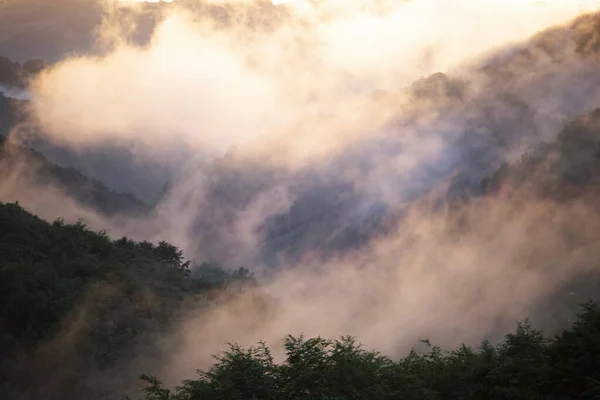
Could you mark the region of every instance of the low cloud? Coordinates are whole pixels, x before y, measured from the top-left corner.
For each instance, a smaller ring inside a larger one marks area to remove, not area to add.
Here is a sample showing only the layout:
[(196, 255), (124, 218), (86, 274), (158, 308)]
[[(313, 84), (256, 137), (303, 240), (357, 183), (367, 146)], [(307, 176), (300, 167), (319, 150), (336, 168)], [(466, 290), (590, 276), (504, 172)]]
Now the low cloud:
[[(298, 257), (280, 257), (281, 272), (268, 276), (262, 286), (214, 308), (189, 310), (174, 336), (166, 338), (164, 344), (181, 346), (163, 370), (173, 382), (211, 362), (210, 355), (232, 340), (247, 345), (261, 339), (275, 345), (286, 333), (329, 336), (352, 333), (368, 346), (397, 355), (425, 336), (445, 346), (468, 340), (469, 344), (508, 328), (597, 258), (594, 231), (600, 222), (592, 215), (591, 193), (566, 203), (503, 193), (485, 198), (453, 211), (426, 197), (459, 185), (455, 192), (472, 192), (501, 162), (517, 160), (523, 152), (553, 138), (565, 122), (597, 105), (600, 87), (594, 54), (578, 50), (572, 29), (558, 30), (540, 42), (524, 40), (543, 28), (567, 21), (581, 12), (579, 5), (563, 3), (541, 5), (485, 1), (295, 1), (275, 8), (268, 2), (240, 1), (227, 6), (215, 1), (203, 6), (212, 13), (197, 15), (182, 4), (160, 12), (160, 23), (145, 47), (116, 40), (113, 51), (101, 57), (69, 57), (39, 75), (32, 85), (32, 118), (48, 138), (74, 148), (91, 148), (107, 142), (142, 146), (150, 158), (182, 144), (203, 160), (190, 160), (150, 218), (122, 222), (114, 231), (145, 239), (168, 239), (199, 259), (219, 258), (228, 265), (264, 271), (265, 248), (271, 246), (276, 254), (296, 251)], [(360, 225), (381, 208), (391, 223), (364, 242), (323, 257), (320, 251), (352, 223)], [(111, 21), (108, 14), (105, 37), (114, 37), (124, 20)], [(257, 19), (257, 10), (268, 12), (269, 22)], [(47, 207), (31, 199), (37, 213)], [(418, 80), (440, 70), (446, 74)], [(575, 235), (570, 242), (563, 237), (564, 231)], [(590, 29), (593, 19), (577, 26)]]

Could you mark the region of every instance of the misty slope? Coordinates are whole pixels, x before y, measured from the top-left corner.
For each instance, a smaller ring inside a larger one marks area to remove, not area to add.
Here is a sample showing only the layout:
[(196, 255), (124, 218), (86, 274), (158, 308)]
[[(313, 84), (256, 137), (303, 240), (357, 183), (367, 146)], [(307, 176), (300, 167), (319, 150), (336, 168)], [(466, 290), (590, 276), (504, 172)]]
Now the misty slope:
[[(152, 362), (127, 364), (140, 344), (148, 346), (159, 364), (164, 353), (156, 349), (155, 334), (167, 332), (172, 311), (186, 305), (206, 303), (211, 285), (206, 282), (189, 280), (177, 249), (164, 244), (157, 246), (125, 240), (112, 241), (104, 235), (91, 232), (81, 225), (48, 224), (14, 204), (0, 205), (0, 231), (11, 235), (0, 235), (0, 292), (3, 297), (0, 355), (3, 363), (0, 378), (5, 382), (1, 389), (8, 400), (27, 392), (37, 399), (41, 392), (49, 399), (117, 398), (122, 386), (124, 391), (137, 374), (154, 369)], [(461, 395), (471, 399), (472, 392), (465, 393), (466, 386), (487, 398), (531, 398), (536, 395), (548, 398), (552, 395), (580, 395), (584, 388), (593, 394), (598, 385), (586, 378), (599, 368), (594, 355), (597, 338), (597, 308), (591, 305), (577, 323), (551, 343), (527, 326), (521, 328), (496, 347), (485, 342), (478, 354), (463, 349), (445, 356), (435, 350), (429, 355), (412, 354), (395, 362), (382, 360), (392, 374), (387, 381), (378, 373), (377, 385), (360, 386), (357, 397), (350, 396), (343, 388), (355, 387), (346, 383), (337, 385), (326, 375), (337, 371), (334, 363), (321, 375), (312, 375), (311, 380), (325, 379), (328, 385), (318, 385), (327, 394), (346, 395), (350, 398), (381, 398), (371, 392), (385, 387), (384, 393), (435, 399)], [(568, 192), (571, 185), (582, 186), (588, 180), (571, 179), (582, 175), (596, 176), (597, 151), (600, 115), (594, 111), (566, 126), (554, 141), (538, 150), (544, 160), (559, 160), (556, 168), (570, 173), (563, 175), (552, 169), (548, 177), (559, 177), (554, 190)], [(226, 357), (212, 371), (217, 374), (197, 384), (186, 399), (236, 398), (234, 394), (220, 391), (219, 379), (231, 379), (227, 372), (239, 372), (229, 387), (234, 393), (255, 393), (268, 387), (274, 399), (281, 393), (298, 393), (306, 389), (305, 385), (271, 387), (256, 380), (261, 374), (247, 376), (248, 364), (257, 366), (256, 353), (239, 353), (234, 347), (232, 359)], [(238, 181), (239, 175), (224, 166), (232, 166), (233, 157), (217, 171), (237, 192), (216, 193), (219, 199), (241, 199), (244, 194), (261, 188), (261, 182), (278, 178), (254, 167), (255, 180)], [(568, 289), (578, 291), (584, 299), (597, 296), (600, 278), (596, 269), (578, 285), (569, 282)], [(521, 162), (506, 167), (520, 172), (528, 183), (539, 182), (532, 177), (542, 163), (531, 166)], [(92, 318), (80, 332), (66, 315), (84, 308)], [(244, 307), (236, 312), (269, 309), (272, 304), (258, 298), (255, 305), (243, 298)], [(288, 347), (301, 359), (311, 347), (299, 341), (296, 347)], [(363, 365), (364, 358), (354, 359), (350, 350), (336, 355), (336, 360), (345, 355), (362, 366), (375, 368), (376, 364)], [(113, 365), (126, 365), (128, 374), (117, 368), (118, 380), (111, 373)], [(306, 376), (307, 370), (291, 369), (289, 377)], [(310, 195), (322, 199), (318, 204), (328, 204), (327, 192)], [(361, 369), (360, 376), (372, 382), (370, 373)], [(54, 336), (62, 329), (76, 334)], [(542, 264), (531, 267), (546, 269), (545, 260), (537, 260)], [(39, 347), (45, 337), (56, 339)], [(319, 362), (314, 353), (307, 361)], [(335, 191), (349, 193), (348, 189), (337, 187)], [(522, 194), (524, 188), (517, 185), (514, 190)], [(493, 197), (497, 193), (487, 190), (487, 196)], [(310, 184), (314, 183), (314, 176), (308, 176)], [(341, 202), (327, 205), (335, 208)], [(327, 353), (317, 353), (326, 359)]]
[[(156, 370), (178, 381), (195, 368), (210, 366), (210, 355), (227, 341), (254, 342), (263, 338), (273, 345), (286, 334), (357, 334), (361, 340), (395, 357), (405, 353), (416, 340), (427, 336), (445, 345), (499, 337), (516, 318), (531, 315), (536, 324), (555, 330), (569, 319), (575, 302), (599, 297), (600, 215), (597, 199), (598, 114), (592, 111), (600, 98), (598, 55), (600, 15), (579, 17), (572, 25), (553, 29), (468, 69), (428, 76), (403, 89), (375, 93), (361, 105), (387, 116), (385, 124), (340, 145), (340, 149), (301, 168), (271, 164), (240, 148), (209, 164), (198, 154), (177, 150), (157, 161), (138, 162), (136, 150), (122, 150), (125, 140), (78, 153), (45, 141), (43, 132), (29, 141), (35, 150), (6, 147), (7, 193), (21, 183), (29, 186), (54, 182), (71, 194), (58, 197), (67, 213), (72, 197), (110, 214), (116, 208), (137, 206), (134, 198), (113, 192), (85, 175), (101, 179), (113, 188), (132, 187), (131, 191), (163, 194), (161, 200), (147, 220), (121, 218), (134, 232), (167, 237), (196, 259), (220, 262), (229, 268), (270, 266), (296, 267), (269, 270), (262, 283), (238, 294), (238, 286), (215, 297), (215, 283), (190, 279), (219, 280), (228, 276), (211, 262), (189, 275), (180, 250), (169, 245), (113, 239), (78, 225), (48, 224), (14, 204), (0, 205), (0, 378), (6, 382), (0, 390), (46, 400), (111, 398), (120, 385), (130, 390), (131, 374)], [(580, 395), (575, 386), (598, 390), (597, 384), (583, 379), (599, 368), (592, 349), (597, 343), (597, 314), (594, 310), (590, 332), (578, 330), (556, 350), (536, 333), (523, 328), (496, 349), (486, 345), (478, 355), (460, 349), (466, 357), (414, 356), (383, 368), (367, 362), (378, 383), (398, 385), (383, 393), (435, 399), (464, 397), (509, 399), (548, 398), (553, 390), (563, 397)], [(233, 352), (233, 365), (225, 362), (216, 379), (189, 383), (189, 397), (242, 398), (259, 386), (269, 392), (262, 397), (312, 397), (306, 386), (322, 380), (328, 394), (360, 399), (373, 394), (369, 373), (355, 376), (367, 389), (352, 395), (325, 384), (339, 372), (322, 352), (304, 361), (302, 350), (282, 369), (270, 365), (267, 375), (251, 353)], [(163, 187), (178, 163), (168, 164), (164, 176), (147, 167), (171, 158), (190, 167)], [(358, 360), (342, 345), (340, 358), (362, 368), (371, 353)], [(14, 166), (34, 163), (40, 168), (13, 173)], [(327, 345), (319, 341), (307, 347), (310, 356)], [(105, 115), (101, 111), (88, 120), (98, 124)], [(311, 374), (313, 363), (321, 367), (322, 375)], [(248, 278), (245, 268), (231, 277)], [(140, 130), (149, 142), (154, 132)], [(249, 391), (236, 392), (240, 381)], [(43, 204), (51, 197), (37, 196)], [(63, 167), (70, 164), (83, 173)]]
[(543, 144), (538, 148), (527, 153), (517, 162), (513, 164), (505, 164), (482, 182), (484, 190), (489, 194), (499, 192), (505, 184), (512, 190), (525, 190), (530, 191), (541, 197), (551, 197), (561, 200), (568, 200), (581, 196), (586, 192), (595, 191), (599, 188), (600, 168), (600, 108), (583, 115), (571, 122), (560, 132), (555, 140)]
[(146, 155), (141, 157), (137, 155), (135, 146), (108, 144), (90, 149), (73, 150), (67, 146), (62, 146), (47, 140), (41, 135), (31, 134), (26, 140), (27, 145), (44, 155), (51, 162), (65, 168), (72, 168), (94, 179), (101, 181), (111, 188), (117, 191), (131, 194), (148, 204), (153, 205), (160, 201), (163, 188), (175, 175), (189, 153), (186, 149), (156, 158)]
[[(329, 254), (368, 243), (373, 236), (394, 224), (396, 209), (429, 193), (440, 185), (450, 186), (444, 196), (479, 193), (481, 180), (507, 159), (514, 159), (523, 151), (553, 137), (567, 121), (597, 106), (600, 78), (597, 70), (598, 14), (580, 17), (569, 26), (553, 28), (476, 66), (472, 70), (426, 77), (407, 88), (374, 93), (372, 103), (392, 119), (376, 132), (364, 132), (364, 138), (338, 155), (300, 171), (292, 172), (236, 157), (215, 162), (215, 167), (203, 167), (177, 178), (177, 173), (187, 161), (203, 157), (187, 149), (178, 149), (158, 160), (151, 154), (141, 158), (125, 144), (106, 144), (92, 150), (72, 151), (44, 140), (42, 135), (29, 143), (57, 165), (73, 168), (119, 191), (131, 193), (150, 204), (161, 203), (157, 211), (167, 217), (176, 209), (185, 210), (186, 220), (181, 222), (180, 236), (197, 237), (198, 245), (186, 246), (185, 251), (202, 259), (213, 259), (228, 265), (243, 266), (257, 262), (275, 265), (287, 259), (294, 261), (306, 253), (320, 252)], [(225, 7), (223, 17), (225, 28), (229, 10)], [(263, 203), (272, 201), (275, 205), (267, 210)], [(204, 181), (212, 182), (205, 190)], [(256, 9), (267, 6), (261, 2)]]
[(0, 137), (6, 137), (14, 126), (16, 122), (16, 112), (15, 105), (14, 101), (0, 94)]
[(89, 178), (76, 170), (58, 166), (48, 161), (45, 157), (35, 150), (12, 143), (0, 136), (0, 168), (2, 175), (0, 179), (0, 188), (10, 187), (10, 191), (3, 196), (18, 196), (19, 187), (37, 187), (38, 189), (57, 190), (62, 192), (80, 204), (106, 216), (117, 215), (139, 215), (149, 211), (148, 206), (130, 194), (116, 192), (97, 180)]
[(516, 47), (483, 61), (482, 66), (458, 75), (433, 74), (402, 90), (374, 93), (372, 101), (381, 111), (392, 115), (392, 121), (339, 155), (300, 171), (291, 172), (237, 156), (235, 151), (212, 166), (202, 165), (174, 178), (186, 160), (203, 158), (189, 149), (177, 149), (160, 159), (140, 157), (125, 145), (107, 144), (94, 149), (74, 151), (52, 143), (41, 136), (30, 138), (28, 143), (55, 164), (77, 170), (121, 192), (131, 193), (150, 204), (159, 203), (157, 211), (166, 216), (175, 213), (195, 216), (180, 222), (183, 235), (197, 238), (198, 244), (185, 248), (186, 253), (240, 267), (263, 262), (274, 266), (312, 253), (335, 254), (343, 250), (364, 245), (394, 224), (403, 206), (439, 188), (440, 183), (449, 187), (442, 197), (480, 193), (480, 181), (507, 159), (513, 159), (526, 149), (533, 149), (542, 141), (551, 139), (567, 121), (596, 106), (600, 85), (600, 76), (597, 71), (598, 13), (578, 18), (571, 26), (553, 28)]
[[(27, 77), (43, 68), (46, 64), (41, 61), (31, 61), (29, 66), (11, 62), (6, 59), (0, 58), (0, 72), (3, 60), (12, 67), (6, 75), (0, 74), (0, 136), (6, 137), (12, 129), (16, 128), (18, 124), (23, 123), (27, 132), (21, 139), (26, 146), (34, 149), (42, 155), (52, 163), (64, 168), (77, 170), (85, 175), (102, 182), (118, 192), (130, 193), (148, 204), (153, 204), (160, 199), (161, 191), (166, 183), (173, 177), (182, 159), (190, 152), (183, 148), (175, 154), (165, 155), (160, 160), (138, 157), (135, 147), (122, 145), (110, 144), (92, 149), (75, 151), (67, 147), (54, 143), (46, 138), (37, 131), (28, 126), (27, 112), (30, 104), (29, 100), (8, 97), (12, 93), (18, 94), (25, 84)], [(9, 92), (2, 94), (2, 88), (3, 83)], [(32, 70), (24, 73), (23, 70)]]
[[(364, 138), (341, 154), (299, 171), (290, 172), (236, 156), (235, 152), (197, 173), (182, 176), (179, 183), (173, 183), (165, 199), (174, 207), (196, 216), (186, 232), (197, 237), (200, 245), (196, 252), (202, 257), (233, 265), (257, 262), (272, 265), (295, 261), (307, 254), (326, 255), (368, 244), (371, 239), (395, 223), (404, 206), (417, 199), (434, 194), (442, 199), (481, 194), (481, 181), (507, 160), (517, 160), (523, 151), (537, 148), (542, 142), (552, 140), (568, 121), (598, 106), (600, 91), (600, 74), (597, 67), (600, 38), (600, 14), (583, 15), (567, 26), (554, 27), (536, 35), (529, 40), (488, 57), (472, 68), (452, 74), (436, 74), (424, 78), (401, 90), (373, 92), (372, 100), (382, 112), (391, 114), (391, 121), (373, 134), (365, 133)], [(272, 206), (265, 210), (263, 202), (271, 202)]]

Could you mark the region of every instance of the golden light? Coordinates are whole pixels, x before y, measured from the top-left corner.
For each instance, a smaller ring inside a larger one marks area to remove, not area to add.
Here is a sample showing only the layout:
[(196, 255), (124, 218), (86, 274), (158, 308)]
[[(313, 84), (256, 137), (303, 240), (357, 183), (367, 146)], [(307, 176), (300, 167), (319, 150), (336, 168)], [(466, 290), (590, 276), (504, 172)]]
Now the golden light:
[(173, 0), (119, 0), (119, 2), (128, 3), (158, 3), (162, 2), (167, 3), (171, 3), (175, 1)]
[[(163, 2), (168, 3), (172, 3), (176, 0), (118, 0), (119, 2), (124, 3), (159, 3)], [(290, 1), (291, 0), (272, 0), (272, 4), (275, 5), (279, 5), (284, 4)]]

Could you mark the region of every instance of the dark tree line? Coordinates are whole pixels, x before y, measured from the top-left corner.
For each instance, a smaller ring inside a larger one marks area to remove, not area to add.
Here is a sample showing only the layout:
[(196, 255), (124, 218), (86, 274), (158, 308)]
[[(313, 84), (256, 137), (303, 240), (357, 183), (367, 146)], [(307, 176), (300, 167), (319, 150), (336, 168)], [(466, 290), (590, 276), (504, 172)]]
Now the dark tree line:
[(351, 336), (333, 340), (287, 336), (284, 342), (285, 360), (281, 363), (275, 363), (268, 347), (263, 343), (247, 349), (234, 344), (228, 350), (215, 357), (217, 363), (207, 371), (199, 371), (196, 379), (184, 381), (181, 386), (172, 391), (165, 389), (157, 378), (145, 375), (141, 377), (147, 384), (145, 400), (240, 400), (244, 399), (267, 400), (299, 399), (310, 400), (451, 400), (459, 399), (488, 400), (539, 400), (600, 399), (600, 309), (596, 303), (584, 303), (576, 321), (567, 329), (555, 337), (547, 337), (540, 331), (533, 329), (527, 320), (518, 323), (515, 332), (506, 335), (504, 341), (494, 346), (485, 340), (477, 349), (464, 346), (448, 352), (425, 341), (429, 350), (423, 354), (413, 351), (397, 361), (373, 351), (364, 350)]
[(23, 88), (26, 86), (26, 82), (40, 72), (50, 64), (44, 60), (36, 59), (29, 60), (23, 63), (12, 61), (5, 57), (0, 57), (0, 85), (3, 85), (11, 87)]
[(246, 270), (231, 274), (221, 271), (216, 279), (205, 279), (201, 268), (194, 279), (190, 278), (190, 263), (184, 260), (180, 249), (163, 241), (156, 245), (148, 242), (137, 242), (124, 238), (112, 240), (103, 232), (94, 232), (82, 223), (67, 224), (60, 220), (49, 223), (29, 213), (19, 205), (0, 203), (0, 399), (89, 399), (98, 388), (89, 384), (88, 379), (93, 373), (109, 369), (119, 361), (132, 357), (136, 344), (148, 342), (165, 331), (184, 302), (212, 298), (232, 280), (252, 281)]

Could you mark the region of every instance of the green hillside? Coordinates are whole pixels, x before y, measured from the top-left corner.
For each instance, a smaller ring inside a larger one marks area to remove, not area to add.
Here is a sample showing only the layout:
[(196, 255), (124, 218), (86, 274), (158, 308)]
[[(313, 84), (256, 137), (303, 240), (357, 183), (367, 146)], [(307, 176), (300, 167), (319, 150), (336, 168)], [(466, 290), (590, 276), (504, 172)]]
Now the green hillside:
[(0, 204), (0, 399), (81, 399), (118, 389), (98, 387), (89, 377), (116, 365), (121, 360), (130, 358), (135, 353), (135, 346), (148, 342), (168, 330), (168, 323), (176, 318), (178, 312), (186, 301), (207, 301), (214, 296), (214, 291), (230, 281), (246, 281), (252, 277), (242, 271), (231, 276), (221, 271), (219, 280), (206, 280), (197, 272), (197, 278), (190, 279), (189, 263), (183, 260), (181, 251), (164, 241), (156, 245), (146, 242), (136, 242), (126, 239), (112, 240), (102, 232), (94, 232), (81, 223), (71, 225), (58, 221), (48, 223), (29, 213), (17, 204)]

